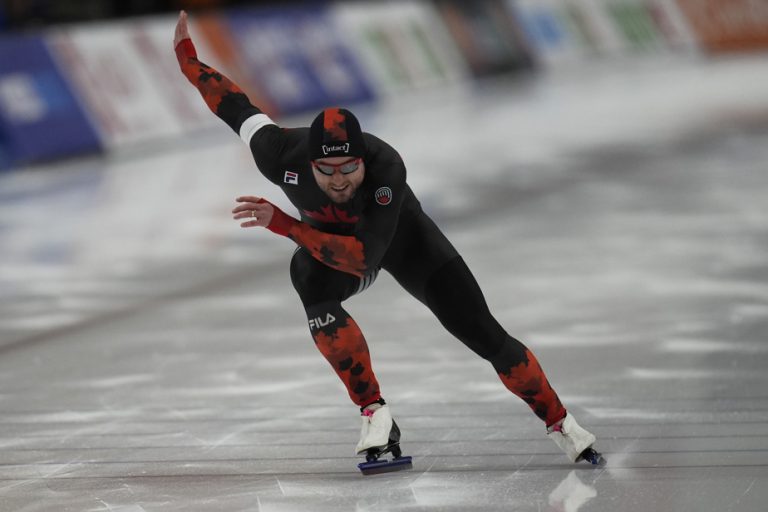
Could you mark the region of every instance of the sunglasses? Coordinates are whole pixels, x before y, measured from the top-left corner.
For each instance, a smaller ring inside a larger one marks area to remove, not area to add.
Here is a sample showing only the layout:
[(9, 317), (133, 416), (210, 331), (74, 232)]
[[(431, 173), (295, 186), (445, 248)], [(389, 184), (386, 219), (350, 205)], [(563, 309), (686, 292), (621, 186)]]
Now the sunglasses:
[(337, 165), (314, 162), (312, 162), (313, 167), (321, 173), (327, 176), (332, 176), (337, 168), (344, 175), (353, 173), (358, 169), (362, 161), (362, 158), (355, 158)]

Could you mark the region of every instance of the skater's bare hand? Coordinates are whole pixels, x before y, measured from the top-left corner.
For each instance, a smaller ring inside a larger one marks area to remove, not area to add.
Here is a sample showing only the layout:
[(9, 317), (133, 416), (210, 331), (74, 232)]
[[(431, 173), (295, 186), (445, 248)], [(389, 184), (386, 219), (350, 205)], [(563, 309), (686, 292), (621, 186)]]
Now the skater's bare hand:
[(240, 224), (242, 228), (259, 227), (267, 227), (271, 222), (274, 212), (274, 208), (271, 204), (256, 196), (242, 196), (235, 199), (239, 203), (232, 211), (234, 219), (250, 219)]
[(181, 9), (175, 31), (174, 44), (174, 48), (184, 39), (190, 38), (188, 27), (187, 18), (187, 13)]

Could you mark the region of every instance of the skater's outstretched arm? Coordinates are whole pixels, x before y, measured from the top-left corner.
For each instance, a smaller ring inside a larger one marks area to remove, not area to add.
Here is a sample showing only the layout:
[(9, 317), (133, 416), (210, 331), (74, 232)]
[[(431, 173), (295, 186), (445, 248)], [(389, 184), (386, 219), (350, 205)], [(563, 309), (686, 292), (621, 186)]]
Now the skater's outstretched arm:
[[(236, 199), (239, 204), (233, 209), (233, 219), (245, 221), (240, 224), (243, 228), (264, 227), (275, 233), (289, 238), (305, 249), (317, 260), (334, 269), (361, 277), (374, 270), (378, 267), (393, 235), (397, 221), (400, 201), (395, 201), (392, 210), (379, 209), (369, 212), (352, 235), (341, 235), (326, 233), (292, 217), (262, 198), (251, 196), (243, 196)], [(401, 192), (405, 182), (405, 169), (402, 168), (401, 184), (398, 186), (391, 182), (397, 193), (394, 197), (403, 196)]]
[[(248, 97), (237, 85), (224, 75), (199, 60), (189, 33), (187, 15), (185, 11), (181, 10), (175, 31), (174, 46), (178, 62), (182, 72), (193, 85), (198, 89), (209, 109), (221, 119), (250, 146), (260, 172), (273, 183), (280, 183), (282, 177), (279, 159), (288, 146), (286, 135), (291, 131), (281, 129), (259, 108), (251, 103)], [(253, 137), (259, 131), (261, 137)]]
[(325, 233), (284, 213), (278, 208), (262, 198), (251, 196), (243, 196), (236, 199), (239, 204), (233, 210), (233, 219), (248, 219), (240, 225), (245, 228), (256, 227), (264, 227), (275, 233), (288, 237), (299, 245), (306, 248), (315, 259), (334, 269), (361, 277), (365, 275), (368, 268), (365, 262), (363, 243), (355, 237)]
[(249, 118), (262, 113), (260, 109), (252, 104), (247, 96), (236, 84), (216, 70), (200, 61), (197, 56), (196, 50), (188, 31), (187, 14), (181, 10), (175, 32), (174, 45), (176, 56), (182, 72), (187, 78), (200, 92), (209, 109), (220, 118), (238, 134), (244, 121)]

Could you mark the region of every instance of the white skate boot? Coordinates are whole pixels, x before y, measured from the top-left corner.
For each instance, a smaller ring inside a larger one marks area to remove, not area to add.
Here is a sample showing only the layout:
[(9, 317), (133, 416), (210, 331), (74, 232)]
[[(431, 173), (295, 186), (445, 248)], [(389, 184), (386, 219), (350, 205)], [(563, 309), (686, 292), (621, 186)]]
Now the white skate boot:
[[(399, 445), (400, 435), (400, 430), (392, 418), (389, 407), (385, 404), (374, 403), (365, 408), (361, 413), (362, 423), (360, 439), (356, 447), (356, 454), (366, 454), (366, 462), (358, 464), (358, 468), (366, 475), (408, 469), (412, 467), (411, 456), (403, 456)], [(379, 461), (379, 457), (391, 451), (394, 458), (390, 461), (385, 459)]]
[[(362, 423), (360, 439), (356, 447), (356, 454), (362, 454), (370, 449), (383, 450), (390, 444), (390, 433), (392, 432), (394, 423), (388, 405), (382, 405), (377, 402), (365, 408), (361, 414)], [(399, 437), (394, 441), (399, 441)]]
[(584, 460), (596, 465), (605, 465), (605, 460), (601, 454), (594, 450), (592, 447), (596, 440), (595, 436), (580, 426), (569, 412), (565, 418), (547, 429), (547, 434), (567, 456), (573, 462), (578, 462)]

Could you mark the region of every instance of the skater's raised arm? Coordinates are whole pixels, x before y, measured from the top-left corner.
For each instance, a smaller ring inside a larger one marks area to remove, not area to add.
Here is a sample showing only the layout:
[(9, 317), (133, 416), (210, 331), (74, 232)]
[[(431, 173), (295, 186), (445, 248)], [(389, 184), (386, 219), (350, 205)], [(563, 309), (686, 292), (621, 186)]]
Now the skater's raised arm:
[(252, 104), (244, 92), (234, 83), (215, 69), (205, 64), (198, 59), (195, 47), (189, 35), (186, 12), (181, 10), (175, 32), (174, 47), (178, 62), (182, 72), (193, 85), (198, 89), (209, 109), (239, 134), (244, 121), (259, 114), (263, 114), (261, 110)]

